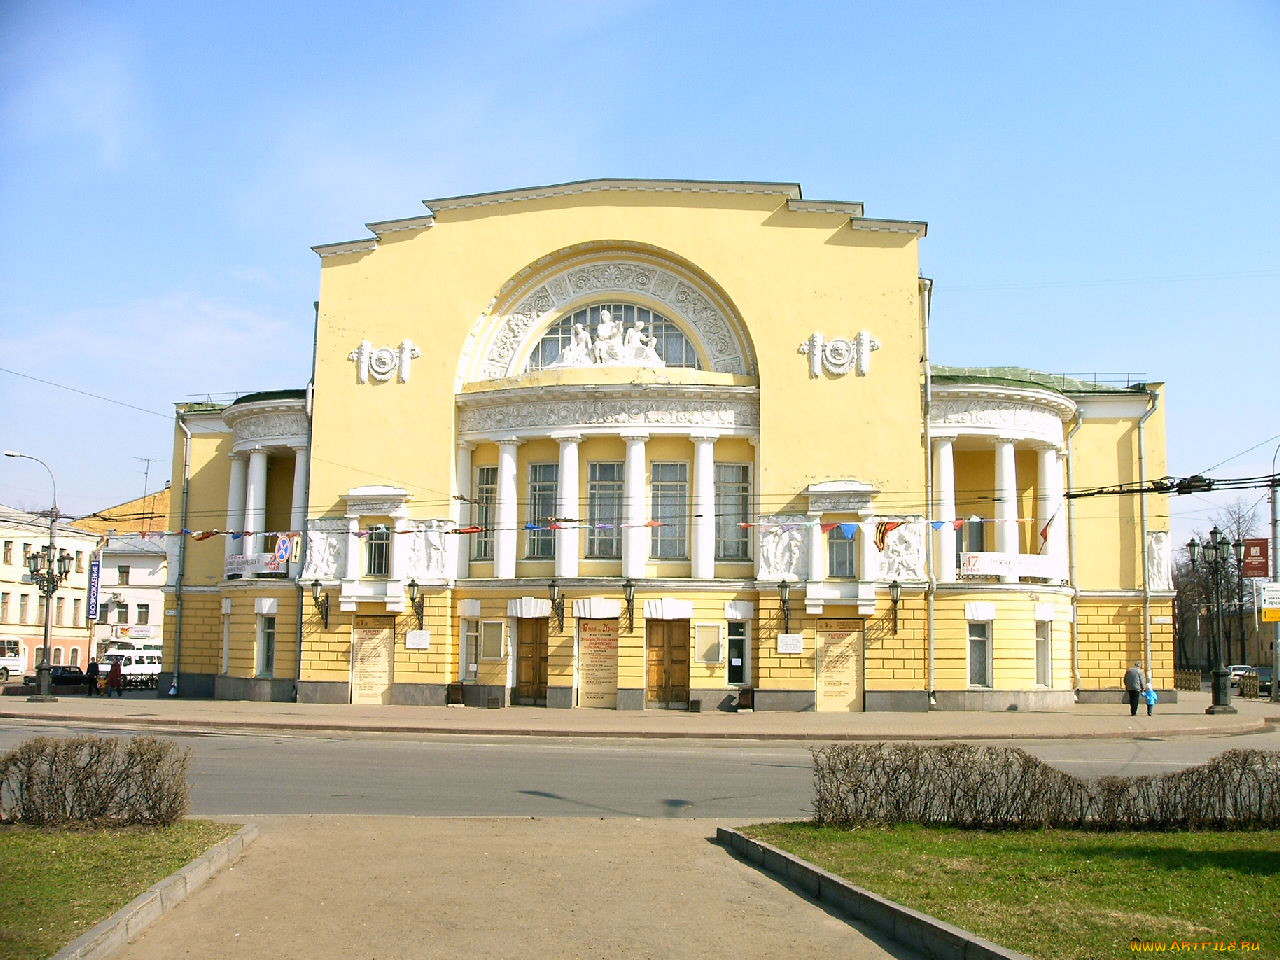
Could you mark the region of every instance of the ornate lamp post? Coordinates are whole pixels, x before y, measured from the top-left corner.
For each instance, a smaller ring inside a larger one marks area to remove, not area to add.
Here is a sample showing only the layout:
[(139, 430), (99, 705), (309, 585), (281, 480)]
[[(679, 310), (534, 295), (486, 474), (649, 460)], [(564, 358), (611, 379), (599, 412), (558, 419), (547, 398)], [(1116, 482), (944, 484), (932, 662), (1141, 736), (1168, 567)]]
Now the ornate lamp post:
[(37, 695), (27, 698), (32, 701), (55, 701), (51, 688), (51, 670), (50, 657), (53, 598), (58, 588), (71, 572), (74, 556), (64, 549), (60, 551), (55, 546), (55, 533), (58, 510), (56, 502), (56, 482), (51, 469), (41, 459), (14, 451), (5, 450), (4, 456), (32, 460), (42, 465), (50, 475), (52, 489), (52, 501), (49, 516), (49, 542), (38, 551), (34, 551), (27, 556), (26, 561), (31, 580), (39, 589), (44, 599), (44, 639), (41, 660), (37, 667)]
[[(1211, 687), (1212, 701), (1206, 712), (1210, 714), (1237, 713), (1237, 709), (1230, 705), (1230, 690), (1229, 673), (1224, 665), (1223, 654), (1224, 631), (1223, 612), (1224, 599), (1223, 579), (1229, 568), (1233, 545), (1228, 537), (1215, 526), (1210, 532), (1207, 539), (1202, 543), (1193, 539), (1186, 544), (1193, 568), (1202, 553), (1208, 565), (1212, 587), (1213, 613), (1213, 663)], [(1242, 560), (1243, 545), (1237, 542), (1236, 551)]]

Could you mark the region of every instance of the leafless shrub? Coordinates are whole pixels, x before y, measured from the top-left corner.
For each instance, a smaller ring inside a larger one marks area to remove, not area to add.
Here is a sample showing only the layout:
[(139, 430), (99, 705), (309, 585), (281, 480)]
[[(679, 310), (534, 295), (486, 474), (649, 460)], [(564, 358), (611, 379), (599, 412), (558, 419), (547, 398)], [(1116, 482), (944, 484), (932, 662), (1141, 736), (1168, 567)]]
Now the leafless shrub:
[(41, 825), (94, 824), (101, 825), (143, 824), (158, 825), (171, 823), (184, 816), (190, 803), (187, 779), (188, 752), (178, 750), (174, 743), (146, 736), (127, 740), (90, 736), (70, 738), (32, 738), (0, 758), (0, 821)]
[(814, 821), (841, 827), (908, 822), (990, 829), (1057, 827), (1098, 829), (1235, 829), (1280, 827), (1280, 751), (1231, 750), (1203, 765), (1159, 776), (1089, 780), (1072, 777), (1019, 749), (968, 745), (852, 744), (814, 749)]

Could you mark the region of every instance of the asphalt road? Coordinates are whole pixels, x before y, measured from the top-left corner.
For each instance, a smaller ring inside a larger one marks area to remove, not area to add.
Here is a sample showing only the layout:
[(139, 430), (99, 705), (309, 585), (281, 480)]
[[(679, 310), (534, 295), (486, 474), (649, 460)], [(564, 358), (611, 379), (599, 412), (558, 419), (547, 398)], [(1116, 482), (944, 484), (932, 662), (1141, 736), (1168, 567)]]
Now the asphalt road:
[[(452, 817), (485, 816), (787, 819), (808, 817), (811, 792), (809, 743), (780, 742), (493, 738), (467, 735), (419, 737), (370, 734), (334, 736), (264, 734), (166, 733), (190, 751), (193, 815), (351, 814)], [(1199, 763), (1234, 747), (1280, 750), (1280, 731), (1239, 736), (1161, 739), (1020, 741), (1014, 744), (1077, 776), (1156, 774)], [(0, 730), (0, 750), (6, 750), (32, 735), (66, 736), (90, 732), (128, 736), (117, 728), (99, 731), (77, 726), (8, 720)]]

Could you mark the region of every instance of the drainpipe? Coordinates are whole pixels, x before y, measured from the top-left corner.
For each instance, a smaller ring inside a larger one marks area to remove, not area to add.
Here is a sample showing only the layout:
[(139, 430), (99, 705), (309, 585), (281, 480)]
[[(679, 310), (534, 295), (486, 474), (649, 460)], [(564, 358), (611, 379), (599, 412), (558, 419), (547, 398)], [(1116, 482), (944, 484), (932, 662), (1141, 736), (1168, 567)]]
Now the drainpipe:
[(928, 702), (931, 707), (936, 704), (935, 684), (936, 668), (935, 609), (937, 576), (934, 522), (935, 514), (935, 496), (932, 460), (932, 437), (931, 424), (932, 386), (928, 336), (933, 280), (922, 277), (922, 344), (924, 451), (926, 501), (925, 505), (926, 519), (926, 562), (927, 578), (926, 591), (927, 683)]
[(1143, 630), (1145, 671), (1149, 682), (1151, 677), (1151, 604), (1150, 587), (1147, 573), (1148, 569), (1148, 530), (1144, 428), (1146, 421), (1156, 412), (1158, 405), (1158, 394), (1154, 391), (1147, 389), (1149, 408), (1140, 419), (1137, 426), (1138, 440), (1139, 499), (1141, 538), (1141, 570), (1143, 589)]
[[(1074, 509), (1068, 509), (1067, 518), (1068, 556), (1068, 575), (1072, 590), (1071, 598), (1072, 612), (1071, 628), (1072, 648), (1072, 670), (1074, 685), (1077, 695), (1081, 688), (1081, 680), (1079, 662), (1078, 602), (1080, 593), (1076, 573), (1076, 561), (1077, 553), (1075, 545), (1076, 521)], [(1072, 443), (1074, 437), (1083, 425), (1083, 417), (1077, 405), (1074, 424), (1066, 437), (1066, 470), (1067, 490), (1074, 489), (1074, 463)]]
[(179, 536), (178, 565), (175, 584), (176, 606), (175, 657), (171, 686), (168, 692), (169, 696), (178, 696), (184, 616), (184, 586), (187, 539), (186, 531), (188, 522), (189, 500), (189, 483), (191, 448), (191, 433), (184, 420), (184, 411), (178, 409), (176, 422), (184, 434), (182, 498), (182, 506)]
[(295, 579), (296, 597), (296, 677), (294, 687), (294, 703), (299, 701), (303, 654), (303, 621), (305, 598), (305, 587), (301, 579), (307, 563), (309, 538), (307, 528), (309, 520), (310, 485), (312, 465), (313, 412), (316, 363), (318, 344), (318, 325), (319, 301), (314, 301), (313, 358), (311, 380), (307, 387), (305, 412), (307, 420), (307, 480), (303, 494), (303, 528), (301, 532), (301, 545), (298, 575)]

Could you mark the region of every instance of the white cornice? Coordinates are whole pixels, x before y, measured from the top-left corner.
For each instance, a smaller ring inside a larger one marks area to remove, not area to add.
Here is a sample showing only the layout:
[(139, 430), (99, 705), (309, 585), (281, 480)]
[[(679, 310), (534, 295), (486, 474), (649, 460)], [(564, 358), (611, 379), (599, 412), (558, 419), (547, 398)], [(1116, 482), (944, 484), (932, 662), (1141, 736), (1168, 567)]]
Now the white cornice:
[(934, 400), (969, 400), (976, 409), (986, 403), (1025, 404), (1051, 411), (1064, 421), (1071, 419), (1076, 412), (1076, 404), (1070, 399), (1052, 390), (1031, 387), (1021, 388), (990, 384), (940, 384), (935, 382), (932, 387)]
[(339, 256), (374, 251), (377, 246), (377, 238), (318, 245), (310, 248), (322, 258), (326, 257)]
[(426, 215), (418, 217), (367, 223), (366, 227), (373, 233), (380, 237), (384, 235), (399, 232), (425, 230), (435, 225), (434, 216)]
[(927, 222), (903, 221), (860, 218), (856, 216), (851, 218), (850, 225), (853, 230), (905, 234), (923, 237), (927, 235)]
[(553, 197), (612, 191), (720, 194), (749, 194), (772, 195), (798, 200), (802, 196), (799, 184), (760, 182), (739, 182), (670, 180), (611, 179), (593, 179), (488, 193), (424, 200), (424, 205), (434, 212)]
[(796, 212), (838, 213), (860, 218), (864, 217), (864, 205), (860, 202), (825, 201), (811, 200), (789, 199), (787, 204), (789, 210)]

